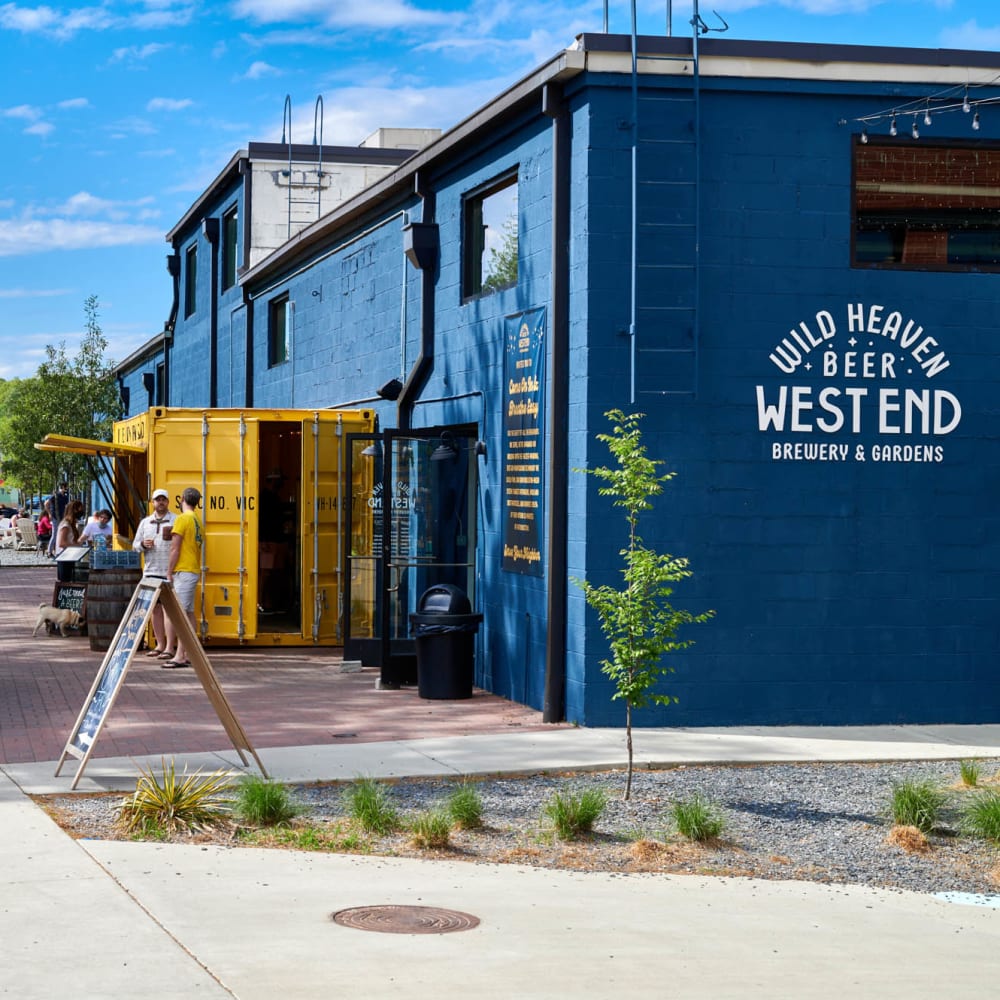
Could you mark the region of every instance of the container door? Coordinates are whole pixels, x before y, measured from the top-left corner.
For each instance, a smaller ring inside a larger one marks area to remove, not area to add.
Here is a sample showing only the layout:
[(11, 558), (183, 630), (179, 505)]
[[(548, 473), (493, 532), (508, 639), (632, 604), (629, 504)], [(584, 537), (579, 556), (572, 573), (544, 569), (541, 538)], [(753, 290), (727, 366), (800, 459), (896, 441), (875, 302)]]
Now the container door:
[(183, 473), (175, 466), (171, 470), (171, 492), (179, 495), (184, 486), (197, 486), (203, 493), (201, 514), (205, 531), (203, 555), (205, 566), (200, 599), (196, 612), (211, 639), (227, 643), (232, 640), (245, 641), (256, 635), (256, 580), (248, 568), (256, 566), (256, 496), (248, 486), (258, 481), (258, 422), (231, 411), (210, 411), (197, 422), (191, 419), (188, 436), (183, 434), (185, 422), (172, 420), (168, 461), (201, 466), (198, 472)]
[(383, 454), (382, 435), (370, 434), (346, 434), (345, 445), (347, 483), (349, 487), (349, 501), (345, 503), (345, 512), (348, 522), (348, 540), (344, 563), (344, 659), (361, 660), (367, 666), (376, 666), (380, 663), (381, 648), (375, 623), (381, 613), (378, 597), (381, 581), (381, 517)]
[(300, 528), (302, 580), (302, 635), (316, 643), (323, 641), (343, 642), (343, 613), (342, 576), (344, 561), (345, 514), (344, 491), (345, 478), (342, 419), (321, 419), (317, 413), (302, 423), (302, 495)]

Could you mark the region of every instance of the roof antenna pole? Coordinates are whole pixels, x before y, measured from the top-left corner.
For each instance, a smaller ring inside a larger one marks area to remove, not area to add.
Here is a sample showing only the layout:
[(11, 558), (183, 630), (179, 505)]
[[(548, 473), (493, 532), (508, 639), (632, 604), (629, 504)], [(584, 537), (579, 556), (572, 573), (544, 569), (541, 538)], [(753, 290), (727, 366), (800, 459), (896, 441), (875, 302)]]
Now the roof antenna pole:
[(281, 143), (286, 144), (286, 121), (287, 123), (288, 167), (286, 175), (288, 182), (288, 205), (287, 238), (291, 238), (291, 219), (292, 207), (291, 203), (292, 191), (292, 167), (291, 106), (290, 95), (286, 95), (283, 113), (283, 119)]
[[(321, 218), (322, 179), (323, 175), (322, 164), (323, 136), (323, 96), (318, 94), (314, 108), (314, 122), (313, 145), (318, 146), (317, 159), (317, 218)], [(319, 140), (317, 145), (317, 121), (318, 123), (318, 134)]]

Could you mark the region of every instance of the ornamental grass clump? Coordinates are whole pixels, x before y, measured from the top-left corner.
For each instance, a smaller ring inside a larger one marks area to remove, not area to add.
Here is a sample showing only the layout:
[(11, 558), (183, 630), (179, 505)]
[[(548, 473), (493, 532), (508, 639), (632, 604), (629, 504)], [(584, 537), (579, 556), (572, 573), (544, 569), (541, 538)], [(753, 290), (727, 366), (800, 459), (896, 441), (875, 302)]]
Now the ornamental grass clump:
[(913, 826), (925, 834), (931, 832), (937, 824), (940, 813), (946, 802), (946, 793), (932, 781), (904, 781), (893, 786), (891, 802), (891, 813), (894, 824), (901, 826)]
[(978, 786), (981, 774), (981, 769), (979, 763), (974, 760), (962, 760), (960, 763), (960, 775), (962, 785), (966, 787), (974, 787)]
[(172, 759), (169, 766), (161, 760), (162, 780), (151, 769), (141, 769), (135, 792), (125, 800), (119, 811), (118, 824), (126, 833), (137, 835), (155, 835), (173, 833), (181, 829), (198, 830), (223, 822), (229, 818), (232, 781), (230, 774), (221, 771), (205, 774), (200, 771), (188, 775), (186, 771), (179, 777), (176, 773), (175, 765)]
[(987, 840), (1000, 847), (1000, 792), (988, 790), (977, 793), (964, 805), (961, 823), (962, 831), (971, 836)]
[(471, 785), (463, 784), (450, 793), (446, 801), (445, 807), (454, 825), (460, 829), (477, 829), (483, 825), (483, 814), (484, 808), (482, 798), (478, 790)]
[(241, 780), (238, 786), (233, 808), (239, 819), (246, 823), (259, 826), (277, 826), (286, 824), (300, 812), (300, 808), (293, 800), (287, 787), (281, 783), (255, 775), (250, 775)]
[(677, 832), (686, 839), (698, 842), (704, 842), (718, 838), (725, 826), (725, 819), (721, 810), (700, 795), (696, 795), (690, 798), (673, 802), (670, 807), (670, 813)]
[(356, 780), (345, 788), (343, 796), (345, 806), (349, 814), (367, 832), (382, 835), (393, 832), (399, 828), (400, 820), (398, 812), (392, 804), (389, 793), (385, 785), (365, 776)]
[(585, 833), (589, 833), (606, 808), (608, 795), (601, 789), (588, 789), (580, 794), (564, 794), (556, 791), (543, 807), (543, 813), (551, 822), (557, 836), (563, 840), (571, 840)]
[(433, 809), (418, 813), (411, 820), (409, 826), (411, 843), (418, 848), (431, 849), (441, 849), (447, 847), (450, 842), (450, 835), (453, 824), (450, 814), (444, 809)]

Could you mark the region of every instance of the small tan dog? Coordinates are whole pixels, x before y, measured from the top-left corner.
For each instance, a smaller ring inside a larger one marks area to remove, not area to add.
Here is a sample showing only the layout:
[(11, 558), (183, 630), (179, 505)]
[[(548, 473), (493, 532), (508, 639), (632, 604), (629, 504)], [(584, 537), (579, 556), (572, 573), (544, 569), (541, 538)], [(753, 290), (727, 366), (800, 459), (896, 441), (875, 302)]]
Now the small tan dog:
[(32, 634), (33, 638), (42, 626), (48, 623), (59, 629), (61, 635), (66, 637), (68, 633), (67, 629), (71, 627), (78, 628), (80, 624), (80, 615), (76, 610), (58, 608), (43, 603), (39, 607), (37, 621)]

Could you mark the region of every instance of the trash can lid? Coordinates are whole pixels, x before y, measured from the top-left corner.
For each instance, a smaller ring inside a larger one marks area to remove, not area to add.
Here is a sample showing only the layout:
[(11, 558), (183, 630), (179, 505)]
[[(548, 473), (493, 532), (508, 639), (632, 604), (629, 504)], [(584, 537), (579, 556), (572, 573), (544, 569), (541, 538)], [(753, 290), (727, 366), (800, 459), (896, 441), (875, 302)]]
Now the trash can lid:
[(426, 589), (420, 597), (418, 602), (417, 611), (426, 614), (467, 614), (471, 612), (471, 603), (465, 592), (459, 587), (449, 584), (437, 584)]

